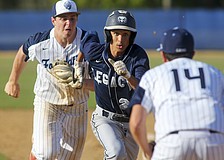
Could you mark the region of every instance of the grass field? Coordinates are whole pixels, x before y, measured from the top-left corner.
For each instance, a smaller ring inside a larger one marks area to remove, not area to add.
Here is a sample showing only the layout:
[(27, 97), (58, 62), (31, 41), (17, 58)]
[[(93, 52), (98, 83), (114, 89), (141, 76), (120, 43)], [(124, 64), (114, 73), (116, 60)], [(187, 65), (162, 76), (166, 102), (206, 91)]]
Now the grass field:
[[(36, 76), (36, 62), (29, 62), (26, 67), (20, 78), (20, 82), (21, 94), (19, 99), (15, 99), (8, 96), (3, 92), (1, 92), (0, 97), (1, 102), (0, 107), (1, 108), (22, 108), (27, 109), (31, 107), (32, 107), (33, 100), (34, 96), (33, 92), (33, 88)], [(16, 52), (12, 51), (13, 52), (0, 52), (0, 87), (1, 91), (4, 91), (4, 86), (8, 79), (12, 66), (13, 60), (15, 56)], [(197, 51), (197, 54), (195, 55), (195, 59), (200, 60), (204, 62), (206, 62), (218, 68), (223, 72), (224, 72), (224, 51)], [(150, 57), (151, 68), (152, 68), (162, 63), (162, 61), (159, 53), (154, 51), (148, 51), (149, 59)], [(92, 92), (90, 97), (89, 104), (90, 107), (94, 107), (95, 105), (94, 93)]]
[[(6, 95), (4, 91), (4, 86), (8, 79), (12, 66), (13, 60), (15, 56), (15, 51), (10, 52), (0, 52), (0, 88), (2, 92), (0, 94), (0, 110), (8, 110), (9, 108), (10, 114), (8, 115), (12, 115), (11, 111), (20, 109), (25, 110), (29, 110), (33, 108), (33, 100), (34, 96), (33, 92), (33, 88), (36, 76), (36, 62), (32, 62), (28, 63), (26, 67), (19, 80), (20, 84), (21, 94), (19, 99), (15, 99)], [(203, 61), (208, 63), (220, 69), (224, 74), (224, 51), (197, 51), (195, 59)], [(162, 61), (159, 52), (149, 51), (150, 64), (151, 68), (152, 68), (162, 63)], [(89, 103), (90, 109), (94, 109), (95, 105), (95, 99), (94, 94), (92, 91), (90, 96)], [(0, 123), (0, 134), (8, 132), (3, 129), (6, 124), (3, 119)], [(7, 154), (1, 155), (2, 151), (0, 149), (0, 160), (9, 160)], [(10, 123), (12, 123), (12, 127), (9, 132), (11, 134), (11, 131), (15, 132), (14, 130), (19, 128), (13, 127), (15, 126), (14, 121)], [(31, 127), (27, 129), (29, 132), (27, 133), (29, 137), (31, 134), (30, 132)], [(16, 135), (11, 135), (11, 139), (16, 139)], [(21, 139), (22, 134), (17, 136)], [(26, 140), (28, 144), (29, 147), (30, 141)], [(0, 119), (4, 116), (0, 114)], [(7, 133), (6, 135), (7, 138), (10, 137)], [(96, 146), (90, 146), (91, 149)], [(1, 114), (6, 112), (0, 112)], [(8, 120), (9, 117), (5, 118)], [(30, 149), (26, 146), (25, 148)], [(20, 125), (25, 125), (24, 123)], [(17, 116), (15, 115), (10, 117)], [(15, 120), (18, 121), (18, 118)], [(16, 152), (12, 148), (13, 151)], [(6, 142), (9, 144), (11, 143)]]

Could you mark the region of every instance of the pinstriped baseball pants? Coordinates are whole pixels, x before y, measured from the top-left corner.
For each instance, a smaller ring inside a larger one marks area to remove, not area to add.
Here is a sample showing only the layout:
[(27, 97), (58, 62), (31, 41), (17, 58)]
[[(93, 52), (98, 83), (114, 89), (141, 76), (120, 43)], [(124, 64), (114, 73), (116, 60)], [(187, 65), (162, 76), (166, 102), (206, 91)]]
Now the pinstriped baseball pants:
[(71, 106), (53, 105), (44, 101), (37, 97), (35, 97), (34, 104), (33, 130), (33, 139), (32, 152), (35, 157), (39, 160), (80, 160), (83, 149), (87, 131), (87, 122), (88, 116), (87, 103), (82, 103), (81, 105)]
[(175, 134), (171, 134), (163, 138), (157, 142), (153, 155), (152, 160), (224, 160), (224, 134), (216, 133), (211, 133), (208, 131), (180, 131), (179, 133)]

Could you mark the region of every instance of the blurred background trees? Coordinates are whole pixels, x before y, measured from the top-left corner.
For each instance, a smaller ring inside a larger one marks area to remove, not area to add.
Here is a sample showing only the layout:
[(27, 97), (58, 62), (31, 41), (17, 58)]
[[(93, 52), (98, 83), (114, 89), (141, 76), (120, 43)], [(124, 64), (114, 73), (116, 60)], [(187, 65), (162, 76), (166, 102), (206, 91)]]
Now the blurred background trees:
[[(218, 8), (223, 8), (224, 6), (224, 0), (74, 0), (77, 4), (79, 9), (101, 9), (126, 8), (133, 8), (137, 9), (154, 8), (211, 8), (209, 9)], [(56, 0), (0, 0), (0, 10), (49, 10), (54, 2), (58, 1)]]

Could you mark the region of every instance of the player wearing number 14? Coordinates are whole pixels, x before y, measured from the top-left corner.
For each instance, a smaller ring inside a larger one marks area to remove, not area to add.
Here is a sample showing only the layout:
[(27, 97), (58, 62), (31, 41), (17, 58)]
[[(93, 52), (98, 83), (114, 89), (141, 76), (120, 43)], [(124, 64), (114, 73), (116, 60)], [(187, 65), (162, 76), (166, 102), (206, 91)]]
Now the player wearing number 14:
[[(198, 61), (192, 59), (194, 55), (194, 40), (192, 34), (185, 29), (177, 27), (164, 32), (159, 50), (165, 63), (150, 70), (145, 73), (140, 81), (139, 86), (135, 91), (133, 98), (130, 102), (132, 109), (130, 121), (130, 129), (133, 136), (142, 149), (145, 156), (149, 158), (152, 156), (152, 160), (172, 159), (173, 160), (224, 160), (224, 76), (219, 70), (208, 64)], [(146, 116), (149, 112), (153, 112), (155, 117), (155, 135), (156, 144), (153, 153), (150, 147), (147, 143), (145, 126)]]

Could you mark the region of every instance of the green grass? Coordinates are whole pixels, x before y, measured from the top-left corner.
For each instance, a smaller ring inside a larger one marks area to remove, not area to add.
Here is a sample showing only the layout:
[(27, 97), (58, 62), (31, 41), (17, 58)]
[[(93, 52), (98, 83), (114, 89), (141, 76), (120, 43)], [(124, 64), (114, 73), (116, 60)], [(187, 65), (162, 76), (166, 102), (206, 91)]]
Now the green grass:
[[(9, 96), (5, 94), (4, 89), (5, 83), (7, 82), (12, 66), (13, 60), (15, 56), (15, 51), (12, 55), (13, 51), (11, 54), (7, 53), (1, 53), (0, 51), (0, 90), (1, 88), (0, 101), (1, 101), (0, 108), (18, 108), (29, 109), (33, 107), (33, 100), (34, 96), (33, 89), (36, 76), (36, 62), (29, 62), (22, 74), (19, 81), (20, 82), (20, 86), (21, 92), (20, 96), (18, 99), (10, 97)], [(204, 62), (206, 62), (218, 68), (223, 72), (224, 72), (224, 51), (197, 51), (195, 57), (195, 59), (200, 60)], [(148, 53), (150, 60), (150, 64), (151, 68), (163, 63), (159, 53), (157, 52), (152, 51), (148, 51)], [(95, 101), (94, 92), (90, 92), (91, 94), (89, 101), (89, 105), (91, 109), (95, 107)]]
[(0, 81), (0, 88), (3, 92), (2, 91), (0, 95), (1, 103), (0, 108), (28, 108), (32, 107), (33, 97), (34, 99), (33, 88), (35, 79), (36, 75), (35, 76), (36, 71), (34, 63), (32, 62), (28, 64), (19, 80), (20, 84), (20, 88), (21, 92), (20, 91), (20, 96), (18, 99), (10, 97), (9, 96), (5, 94), (4, 89), (6, 83), (9, 77), (11, 71), (13, 60), (15, 56), (15, 54), (8, 56), (0, 54), (0, 66), (1, 71), (0, 76), (1, 74)]
[[(4, 109), (9, 108), (18, 108), (29, 109), (33, 107), (33, 103), (34, 95), (33, 90), (36, 77), (36, 64), (38, 63), (30, 61), (27, 65), (22, 74), (19, 80), (20, 88), (20, 97), (18, 98), (13, 98), (9, 96), (4, 92), (4, 88), (10, 74), (15, 54), (11, 54), (5, 55), (8, 53), (2, 54), (4, 53), (0, 53), (0, 90), (1, 88), (0, 101), (1, 101), (0, 108)], [(89, 106), (93, 108), (94, 106), (95, 108), (95, 96), (94, 92), (90, 92)]]
[(8, 160), (4, 155), (0, 154), (0, 160)]

